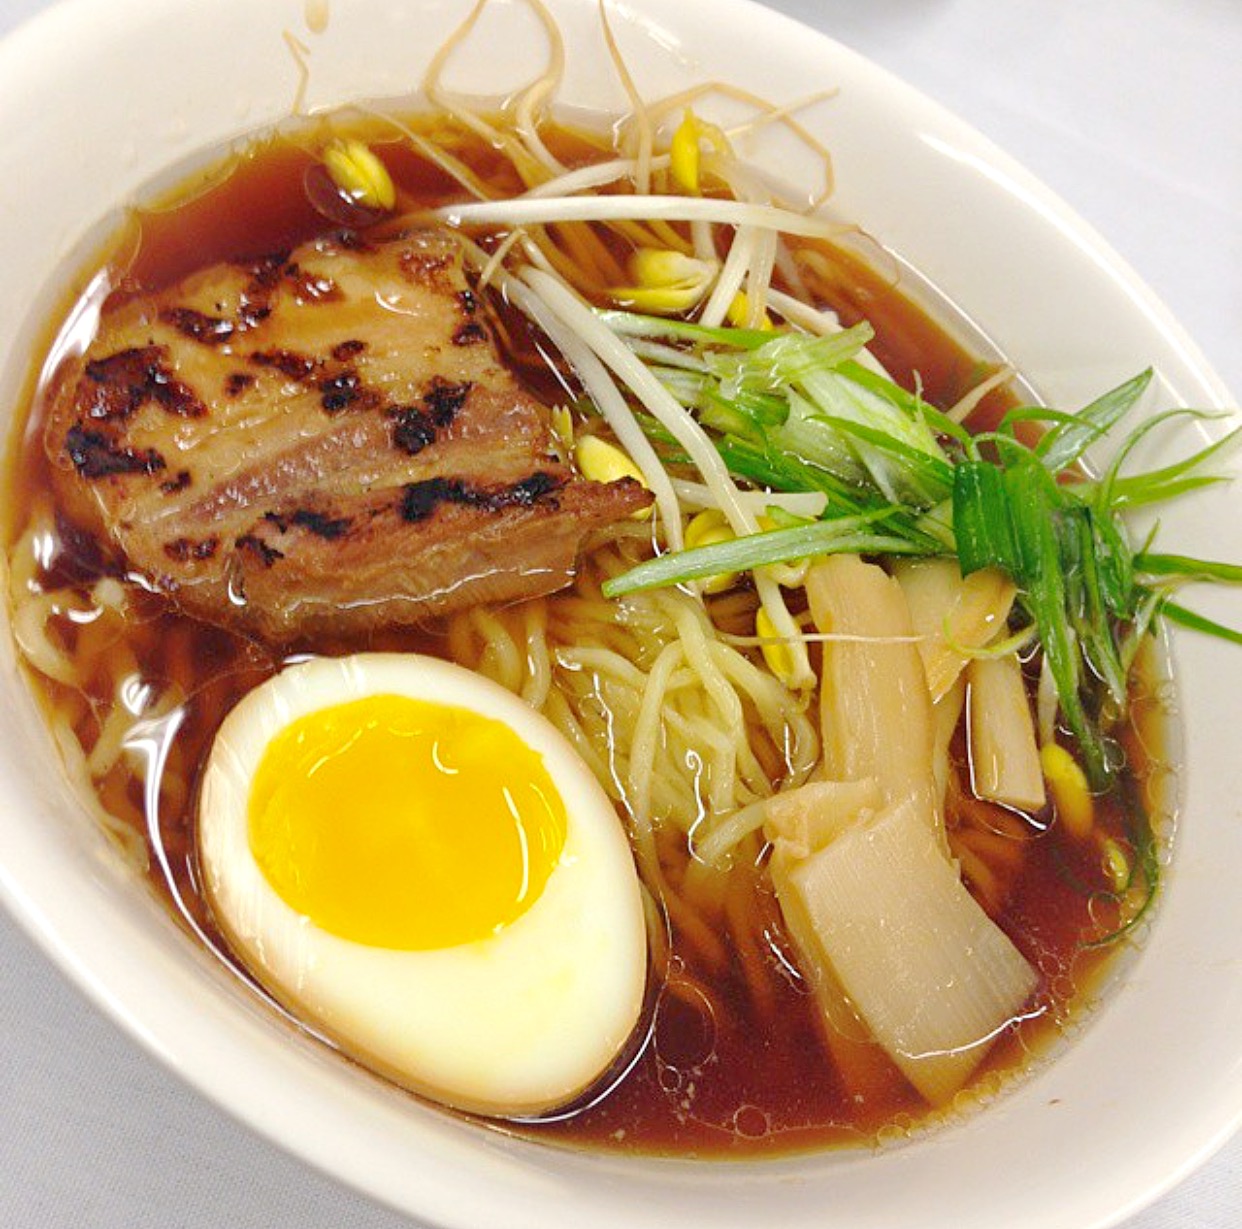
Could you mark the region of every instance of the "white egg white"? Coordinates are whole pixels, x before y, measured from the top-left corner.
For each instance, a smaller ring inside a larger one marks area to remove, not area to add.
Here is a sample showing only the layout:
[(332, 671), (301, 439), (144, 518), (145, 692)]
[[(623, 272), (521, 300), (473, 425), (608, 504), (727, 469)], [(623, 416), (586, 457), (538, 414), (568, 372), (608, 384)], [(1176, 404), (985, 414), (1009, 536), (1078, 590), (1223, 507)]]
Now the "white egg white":
[[(377, 654), (316, 658), (291, 667), (248, 694), (222, 723), (205, 770), (199, 799), (198, 842), (208, 901), (236, 954), (271, 993), (360, 1062), (421, 1093), (458, 1108), (494, 1115), (531, 1115), (565, 1104), (589, 1087), (616, 1059), (637, 1023), (644, 994), (647, 958), (642, 906), (632, 856), (615, 809), (584, 763), (552, 725), (499, 685), (454, 665), (416, 654)], [(540, 896), (520, 917), (486, 939), (439, 950), (407, 951), (367, 946), (332, 935), (289, 907), (270, 885), (253, 857), (248, 838), (248, 806), (252, 782), (270, 740), (288, 724), (311, 712), (377, 694), (395, 694), (467, 708), (505, 723), (540, 756), (563, 799), (567, 816), (566, 845)]]

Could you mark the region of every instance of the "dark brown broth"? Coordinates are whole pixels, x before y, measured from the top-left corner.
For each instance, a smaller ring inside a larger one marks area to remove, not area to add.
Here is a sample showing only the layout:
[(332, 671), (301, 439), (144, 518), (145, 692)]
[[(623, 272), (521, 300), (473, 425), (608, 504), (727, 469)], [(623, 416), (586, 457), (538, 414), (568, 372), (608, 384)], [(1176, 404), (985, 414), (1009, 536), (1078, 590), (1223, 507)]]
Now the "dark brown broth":
[[(544, 1124), (513, 1124), (513, 1129), (566, 1142), (685, 1155), (748, 1155), (878, 1139), (928, 1117), (924, 1104), (891, 1064), (881, 1060), (863, 1097), (847, 1094), (826, 1057), (807, 986), (793, 970), (771, 891), (761, 873), (745, 907), (763, 923), (766, 996), (756, 999), (737, 959), (720, 977), (704, 966), (693, 947), (674, 934), (674, 967), (711, 988), (713, 1003), (664, 990), (655, 994), (646, 1042), (628, 1072), (607, 1095)], [(1028, 1013), (993, 1048), (972, 1087), (986, 1090), (1058, 1034), (1075, 996), (1087, 993), (1107, 953), (1082, 947), (1082, 939), (1115, 925), (1115, 907), (1094, 904), (1081, 885), (1103, 886), (1098, 853), (1084, 853), (1056, 827), (992, 810), (997, 830), (1022, 843), (1026, 852), (996, 918), (1041, 973), (1041, 987)], [(207, 263), (287, 249), (328, 228), (307, 202), (302, 181), (314, 158), (299, 145), (282, 139), (261, 144), (235, 157), (209, 187), (186, 202), (133, 216), (137, 250), (126, 270), (126, 292), (164, 285)], [(148, 681), (179, 681), (188, 695), (177, 714), (169, 765), (192, 785), (223, 715), (250, 689), (277, 670), (288, 654), (393, 649), (446, 655), (438, 631), (389, 630), (367, 636), (294, 645), (277, 654), (243, 636), (190, 621), (157, 596), (139, 595), (136, 616), (118, 633)], [(951, 405), (977, 376), (979, 364), (894, 286), (854, 255), (825, 249), (835, 274), (824, 284), (824, 302), (849, 322), (864, 316), (877, 328), (875, 351), (897, 378), (935, 404)], [(150, 814), (139, 777), (119, 768), (100, 787), (105, 806), (150, 834), (151, 884), (183, 923), (247, 978), (227, 951), (203, 901), (195, 865), (192, 792)], [(37, 427), (47, 388), (38, 388), (14, 466), (7, 516), (10, 548), (22, 531), (23, 510), (51, 490)], [(97, 735), (99, 714), (116, 701), (106, 678), (85, 678), (82, 695), (32, 673), (33, 683), (53, 715), (70, 722), (87, 749)], [(62, 525), (67, 550), (41, 578), (48, 587), (81, 584), (114, 567), (102, 545)], [(450, 180), (402, 146), (385, 145), (384, 155), (406, 198), (434, 205), (455, 195)], [(513, 364), (537, 390), (555, 397), (559, 383), (524, 324), (496, 304), (514, 340)], [(1097, 814), (1101, 831), (1125, 841), (1127, 817), (1110, 801)], [(591, 151), (579, 138), (561, 133), (554, 142), (567, 161), (586, 161)], [(495, 171), (495, 156), (476, 148), (472, 164), (484, 176)], [(60, 630), (69, 649), (93, 632), (66, 623)], [(1008, 403), (994, 395), (979, 414), (981, 422), (994, 418)], [(1131, 739), (1127, 750), (1141, 769), (1139, 740)], [(969, 779), (963, 749), (958, 746), (959, 777)]]

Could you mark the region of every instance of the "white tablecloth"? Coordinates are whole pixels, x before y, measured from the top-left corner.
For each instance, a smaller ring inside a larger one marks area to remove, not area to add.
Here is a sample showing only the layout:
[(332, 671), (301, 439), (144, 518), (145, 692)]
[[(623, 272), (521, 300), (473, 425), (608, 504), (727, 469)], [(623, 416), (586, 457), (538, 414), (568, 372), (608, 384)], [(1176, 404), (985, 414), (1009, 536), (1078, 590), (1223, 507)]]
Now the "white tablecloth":
[[(962, 115), (1041, 176), (1114, 244), (1180, 318), (1233, 389), (1242, 392), (1242, 6), (1231, 0), (767, 0), (777, 8), (867, 54)], [(410, 1222), (355, 1195), (286, 1156), (184, 1087), (68, 985), (7, 917), (0, 916), (0, 1224), (15, 1229), (399, 1229)], [(1242, 1141), (1240, 1136), (1205, 1167), (1126, 1225), (1126, 1229), (1230, 1229), (1242, 1222)], [(49, 0), (0, 0), (0, 35), (46, 6)]]

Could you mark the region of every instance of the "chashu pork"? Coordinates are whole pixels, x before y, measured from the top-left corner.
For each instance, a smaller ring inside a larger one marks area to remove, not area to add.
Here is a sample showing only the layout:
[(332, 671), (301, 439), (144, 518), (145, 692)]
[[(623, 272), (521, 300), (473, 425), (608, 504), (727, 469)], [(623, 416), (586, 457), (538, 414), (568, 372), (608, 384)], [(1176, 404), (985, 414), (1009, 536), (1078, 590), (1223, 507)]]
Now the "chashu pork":
[(546, 408), (524, 391), (500, 358), (487, 319), (463, 272), (458, 245), (447, 232), (426, 229), (374, 244), (348, 234), (314, 241), (286, 254), (210, 267), (158, 293), (113, 296), (88, 351), (60, 382), (46, 426), (46, 450), (71, 518), (120, 550), (126, 566), (189, 612), (210, 622), (239, 625), (279, 642), (316, 630), (358, 631), (385, 623), (417, 623), (476, 602), (510, 600), (552, 591), (570, 580), (584, 536), (646, 506), (650, 495), (632, 480), (602, 484), (584, 480), (555, 458)]

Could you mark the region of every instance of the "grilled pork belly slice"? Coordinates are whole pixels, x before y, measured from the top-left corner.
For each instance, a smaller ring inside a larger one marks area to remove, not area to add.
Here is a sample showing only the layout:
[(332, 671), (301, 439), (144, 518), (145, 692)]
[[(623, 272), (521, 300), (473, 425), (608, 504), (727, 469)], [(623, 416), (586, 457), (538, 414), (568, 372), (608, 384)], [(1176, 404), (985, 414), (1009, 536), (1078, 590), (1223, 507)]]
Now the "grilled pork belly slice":
[(553, 455), (548, 412), (522, 389), (500, 358), (484, 311), (464, 276), (458, 247), (449, 233), (427, 229), (375, 244), (342, 235), (251, 262), (212, 266), (159, 293), (112, 296), (88, 352), (61, 379), (49, 413), (45, 446), (70, 516), (114, 546), (128, 567), (193, 615), (284, 641), (310, 630), (354, 631), (388, 622), (413, 623), (480, 601), (504, 601), (548, 592), (568, 583), (584, 536), (647, 505), (650, 495), (630, 480), (601, 485), (580, 478)]

